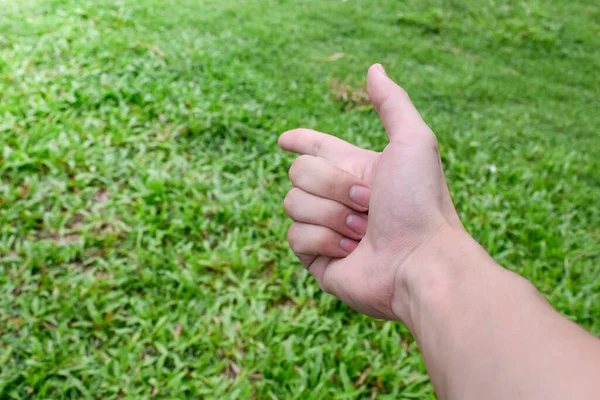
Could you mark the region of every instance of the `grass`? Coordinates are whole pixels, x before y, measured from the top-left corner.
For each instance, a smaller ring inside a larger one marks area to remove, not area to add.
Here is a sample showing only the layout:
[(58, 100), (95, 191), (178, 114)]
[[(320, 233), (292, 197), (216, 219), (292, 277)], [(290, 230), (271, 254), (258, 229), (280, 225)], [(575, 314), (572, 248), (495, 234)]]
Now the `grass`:
[(561, 312), (598, 335), (600, 331), (600, 170), (597, 98), (600, 92), (600, 7), (584, 0), (477, 1), (433, 0), (293, 1), (289, 0), (211, 1), (105, 0), (91, 3), (71, 0), (0, 1), (0, 398), (243, 398), (272, 399), (435, 398), (416, 345), (402, 324), (369, 320), (322, 293), (293, 257), (284, 240), (288, 224), (280, 203), (288, 188), (287, 169), (292, 159), (275, 148), (278, 133), (296, 126), (312, 127), (377, 150), (386, 144), (377, 116), (364, 100), (364, 75), (369, 64), (379, 61), (409, 92), (438, 137), (453, 197), (469, 231), (506, 267), (528, 277)]

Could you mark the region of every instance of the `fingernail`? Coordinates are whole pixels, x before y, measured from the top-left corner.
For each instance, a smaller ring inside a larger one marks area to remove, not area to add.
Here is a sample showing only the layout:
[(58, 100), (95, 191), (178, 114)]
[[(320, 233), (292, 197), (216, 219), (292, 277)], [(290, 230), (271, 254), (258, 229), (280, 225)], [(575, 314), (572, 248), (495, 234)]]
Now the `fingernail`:
[(340, 240), (340, 247), (345, 251), (349, 253), (350, 253), (355, 250), (358, 244), (358, 243), (350, 239), (344, 238)]
[(364, 207), (368, 207), (369, 203), (370, 195), (370, 189), (366, 187), (360, 185), (356, 185), (351, 187), (349, 194), (350, 198), (357, 204)]
[(346, 223), (349, 228), (356, 233), (361, 236), (365, 234), (367, 226), (367, 220), (363, 217), (359, 215), (355, 214), (349, 214), (346, 219)]
[(376, 64), (376, 67), (378, 71), (382, 74), (387, 77), (388, 76), (384, 68), (381, 64)]

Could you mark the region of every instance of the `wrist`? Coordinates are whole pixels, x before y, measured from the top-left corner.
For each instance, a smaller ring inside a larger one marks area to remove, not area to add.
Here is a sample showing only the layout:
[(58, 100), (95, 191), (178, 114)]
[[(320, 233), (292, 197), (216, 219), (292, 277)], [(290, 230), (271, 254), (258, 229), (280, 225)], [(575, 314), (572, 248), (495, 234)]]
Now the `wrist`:
[(476, 281), (488, 273), (507, 272), (496, 264), (483, 248), (463, 229), (445, 225), (397, 266), (394, 285), (394, 294), (392, 300), (392, 309), (396, 316), (405, 323), (414, 335), (418, 327), (419, 314), (423, 308), (444, 308), (451, 294), (471, 283), (477, 285)]

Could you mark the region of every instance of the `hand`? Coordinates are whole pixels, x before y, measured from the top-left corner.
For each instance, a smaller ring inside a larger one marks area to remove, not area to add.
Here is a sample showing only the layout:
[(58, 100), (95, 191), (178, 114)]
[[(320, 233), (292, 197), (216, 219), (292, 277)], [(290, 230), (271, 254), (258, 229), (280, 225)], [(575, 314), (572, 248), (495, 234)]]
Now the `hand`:
[[(420, 267), (409, 262), (419, 252), (426, 252), (463, 229), (449, 195), (442, 168), (435, 136), (421, 118), (405, 91), (389, 79), (380, 65), (374, 65), (368, 70), (367, 83), (370, 98), (381, 119), (390, 141), (382, 153), (361, 149), (334, 137), (305, 129), (286, 132), (279, 138), (281, 148), (302, 154), (290, 168), (290, 177), (294, 186), (285, 200), (286, 211), (297, 222), (292, 225), (288, 234), (290, 245), (306, 268), (312, 273), (323, 290), (336, 296), (356, 310), (373, 317), (402, 320), (407, 317), (406, 307), (409, 296), (409, 280)], [(362, 220), (354, 229), (349, 226), (354, 218), (365, 218), (368, 209), (368, 224)], [(364, 237), (359, 231), (366, 226)]]

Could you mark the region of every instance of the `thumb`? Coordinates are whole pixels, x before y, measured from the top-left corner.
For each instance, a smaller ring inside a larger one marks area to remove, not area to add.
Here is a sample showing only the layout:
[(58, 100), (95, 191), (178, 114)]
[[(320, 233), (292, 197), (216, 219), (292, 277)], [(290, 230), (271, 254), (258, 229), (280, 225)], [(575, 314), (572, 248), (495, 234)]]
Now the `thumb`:
[(399, 86), (387, 76), (386, 72), (380, 64), (374, 64), (369, 69), (367, 75), (367, 86), (368, 92), (371, 102), (378, 113), (391, 142), (399, 140), (401, 136), (405, 134), (409, 135), (420, 134), (431, 131), (422, 119), (419, 113), (412, 103), (406, 91)]

